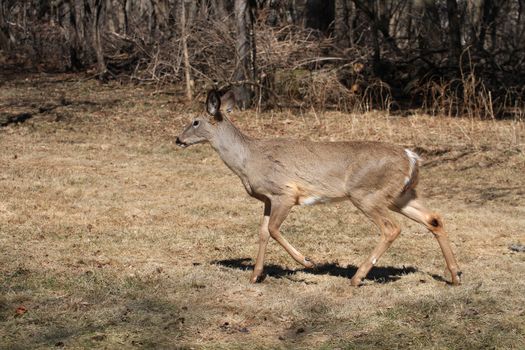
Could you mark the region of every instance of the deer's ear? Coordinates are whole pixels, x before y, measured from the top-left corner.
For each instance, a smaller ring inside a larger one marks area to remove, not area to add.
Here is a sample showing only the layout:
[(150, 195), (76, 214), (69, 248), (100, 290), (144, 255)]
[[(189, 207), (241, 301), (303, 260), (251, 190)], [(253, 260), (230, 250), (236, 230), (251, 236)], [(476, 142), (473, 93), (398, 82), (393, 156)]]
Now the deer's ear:
[(221, 104), (223, 105), (223, 109), (227, 112), (230, 113), (233, 109), (236, 103), (235, 98), (233, 91), (229, 90), (221, 97)]
[(220, 112), (221, 101), (218, 92), (215, 90), (210, 90), (207, 97), (206, 104), (206, 109), (208, 113), (212, 116), (218, 121), (222, 121), (222, 116)]

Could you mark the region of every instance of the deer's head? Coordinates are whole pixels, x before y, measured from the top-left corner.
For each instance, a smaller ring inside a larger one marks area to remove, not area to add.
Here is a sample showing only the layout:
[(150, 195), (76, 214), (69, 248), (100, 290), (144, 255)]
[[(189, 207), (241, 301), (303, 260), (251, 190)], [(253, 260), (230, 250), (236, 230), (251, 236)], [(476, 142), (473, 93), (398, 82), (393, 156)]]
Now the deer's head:
[(208, 93), (206, 103), (206, 110), (208, 115), (196, 116), (176, 139), (176, 144), (181, 147), (185, 147), (196, 144), (210, 141), (216, 134), (218, 130), (219, 124), (223, 122), (224, 118), (221, 111), (221, 104), (228, 113), (234, 106), (235, 102), (233, 93), (230, 90), (221, 97), (219, 92), (216, 90), (210, 90)]

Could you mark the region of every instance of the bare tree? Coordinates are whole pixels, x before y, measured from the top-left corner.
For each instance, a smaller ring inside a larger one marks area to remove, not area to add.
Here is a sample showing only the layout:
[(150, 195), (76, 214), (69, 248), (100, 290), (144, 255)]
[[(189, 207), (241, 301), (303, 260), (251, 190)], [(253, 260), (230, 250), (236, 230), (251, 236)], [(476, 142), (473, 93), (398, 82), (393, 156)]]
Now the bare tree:
[(240, 84), (234, 88), (237, 102), (240, 108), (248, 108), (251, 104), (253, 94), (248, 81), (254, 82), (256, 76), (255, 55), (255, 51), (253, 18), (253, 14), (248, 0), (235, 0), (235, 18), (237, 34), (236, 49), (236, 66), (234, 74), (234, 80)]
[[(317, 78), (324, 76), (321, 84), (331, 83), (331, 95), (338, 91), (336, 100), (365, 92), (376, 95), (370, 105), (385, 99), (385, 92), (401, 103), (408, 101), (416, 106), (432, 104), (453, 106), (458, 114), (462, 113), (467, 90), (475, 92), (471, 96), (490, 92), (490, 103), (500, 105), (499, 111), (525, 103), (525, 0), (489, 0), (469, 1), (447, 0), (222, 0), (211, 1), (161, 0), (0, 0), (0, 50), (9, 57), (28, 61), (40, 67), (51, 65), (77, 70), (95, 65), (100, 78), (121, 74), (137, 81), (176, 82), (197, 89), (209, 85), (210, 80), (233, 85), (239, 106), (244, 109), (251, 105), (256, 86), (260, 97), (264, 95), (262, 86), (268, 82), (277, 93), (298, 100), (316, 94), (311, 89)], [(315, 99), (305, 98), (302, 103), (317, 103)], [(181, 4), (185, 6), (184, 19), (180, 10)], [(366, 89), (355, 88), (357, 82)], [(441, 99), (451, 99), (447, 105)], [(476, 79), (464, 79), (475, 75)]]
[(185, 7), (186, 0), (181, 0), (181, 30), (182, 42), (184, 61), (185, 79), (186, 85), (186, 93), (188, 101), (191, 101), (193, 98), (193, 82), (191, 78), (191, 68), (189, 60), (189, 56), (187, 42), (187, 36), (188, 34), (186, 20), (186, 5)]
[(306, 6), (305, 23), (307, 27), (319, 30), (323, 32), (328, 33), (332, 26), (335, 19), (335, 0), (306, 0)]
[(96, 54), (97, 62), (97, 69), (99, 77), (103, 79), (107, 73), (107, 69), (105, 61), (102, 42), (101, 37), (101, 31), (103, 23), (102, 21), (102, 17), (105, 10), (106, 0), (91, 0), (92, 22), (92, 36), (93, 46)]
[(65, 2), (66, 14), (68, 14), (69, 20), (67, 27), (67, 36), (69, 40), (69, 56), (70, 64), (68, 68), (72, 70), (79, 70), (82, 68), (81, 51), (81, 39), (79, 31), (78, 22), (78, 7), (75, 0), (70, 0)]
[(14, 37), (11, 35), (7, 21), (7, 16), (17, 1), (13, 0), (0, 0), (0, 50), (4, 50), (8, 51), (10, 47), (12, 42), (14, 42)]
[(458, 6), (456, 0), (447, 0), (448, 29), (449, 39), (449, 54), (450, 60), (453, 65), (459, 64), (462, 51), (461, 38), (461, 32), (459, 19), (458, 14)]

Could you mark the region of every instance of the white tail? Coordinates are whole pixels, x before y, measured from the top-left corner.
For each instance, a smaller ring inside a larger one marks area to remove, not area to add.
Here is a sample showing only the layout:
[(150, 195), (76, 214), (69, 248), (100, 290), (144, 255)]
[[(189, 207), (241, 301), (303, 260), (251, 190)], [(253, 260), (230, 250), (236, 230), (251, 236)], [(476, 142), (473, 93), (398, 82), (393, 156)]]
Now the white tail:
[(308, 268), (314, 267), (314, 263), (291, 245), (280, 233), (280, 227), (293, 205), (309, 205), (342, 200), (349, 200), (377, 225), (382, 233), (380, 241), (367, 259), (361, 264), (350, 282), (357, 287), (400, 233), (400, 227), (391, 215), (392, 211), (400, 213), (422, 224), (433, 233), (439, 243), (454, 285), (460, 283), (460, 273), (440, 216), (426, 209), (417, 198), (415, 189), (419, 173), (418, 155), (410, 150), (391, 144), (376, 142), (313, 142), (281, 139), (261, 140), (250, 138), (237, 129), (228, 118), (221, 113), (221, 100), (230, 109), (234, 102), (232, 94), (228, 92), (221, 98), (217, 91), (210, 91), (206, 103), (209, 116), (197, 117), (191, 122), (177, 139), (176, 143), (182, 147), (204, 142), (209, 142), (230, 169), (239, 176), (248, 194), (264, 203), (264, 214), (260, 228), (259, 248), (251, 282), (261, 281), (266, 248), (269, 238), (273, 238), (299, 263)]

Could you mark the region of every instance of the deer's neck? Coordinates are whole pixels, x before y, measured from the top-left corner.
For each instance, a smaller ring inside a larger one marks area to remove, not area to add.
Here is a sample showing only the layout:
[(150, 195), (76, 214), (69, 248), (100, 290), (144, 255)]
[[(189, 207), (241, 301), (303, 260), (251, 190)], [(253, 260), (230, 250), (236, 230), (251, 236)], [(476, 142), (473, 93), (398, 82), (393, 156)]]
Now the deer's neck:
[(218, 124), (216, 134), (210, 141), (211, 145), (218, 153), (227, 166), (239, 176), (243, 176), (245, 172), (245, 165), (250, 152), (249, 145), (251, 139), (245, 135), (226, 118)]

